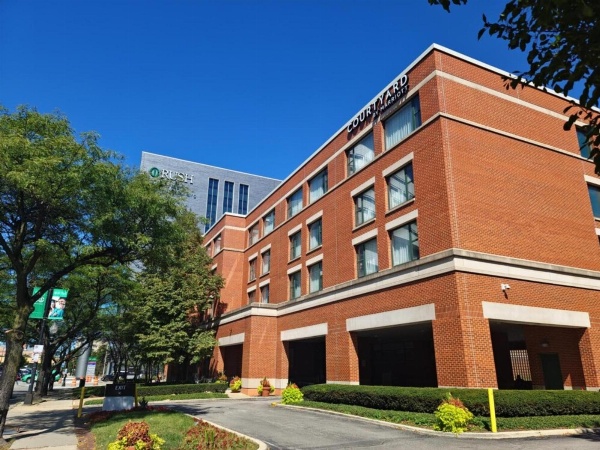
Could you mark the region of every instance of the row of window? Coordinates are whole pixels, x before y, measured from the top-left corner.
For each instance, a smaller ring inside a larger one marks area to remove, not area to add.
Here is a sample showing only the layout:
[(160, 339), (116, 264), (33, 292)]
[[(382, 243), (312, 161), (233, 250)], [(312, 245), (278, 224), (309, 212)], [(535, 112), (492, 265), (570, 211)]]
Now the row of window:
[[(412, 221), (389, 231), (392, 266), (397, 266), (420, 258), (417, 225), (417, 221)], [(379, 271), (377, 238), (375, 237), (355, 245), (357, 274), (359, 278), (375, 273)], [(322, 260), (307, 266), (308, 282), (308, 293), (318, 292), (323, 289), (323, 271)], [(298, 299), (302, 294), (302, 270), (298, 270), (288, 274), (289, 294), (289, 300)], [(290, 260), (300, 256), (300, 231), (290, 236)], [(270, 270), (271, 253), (269, 249), (261, 253), (261, 276), (268, 274)], [(256, 281), (258, 258), (253, 258), (249, 263), (249, 282)], [(261, 287), (261, 302), (268, 302), (268, 284)], [(256, 301), (256, 289), (249, 291), (249, 302)], [(320, 228), (321, 220), (314, 222), (315, 228)], [(262, 292), (266, 288), (266, 297)]]
[[(390, 149), (396, 145), (409, 134), (421, 125), (421, 117), (419, 99), (416, 95), (410, 102), (384, 122), (386, 150)], [(391, 208), (406, 201), (414, 196), (414, 189), (412, 175), (412, 165), (410, 167), (389, 177), (388, 182), (390, 188), (389, 203)], [(346, 152), (348, 176), (352, 175), (373, 160), (375, 156), (373, 134), (370, 133)], [(308, 199), (311, 204), (324, 195), (328, 190), (328, 176), (327, 167), (308, 181), (309, 194)], [(360, 204), (357, 208), (357, 224), (367, 221), (374, 217), (374, 194), (369, 197), (369, 193), (365, 193), (359, 200)], [(301, 187), (286, 198), (287, 210), (287, 219), (293, 217), (303, 209), (303, 188)], [(265, 236), (275, 228), (275, 209), (263, 216), (262, 235)], [(249, 229), (249, 245), (256, 243), (261, 235), (258, 222)]]
[[(209, 178), (207, 201), (206, 217), (208, 221), (205, 225), (205, 232), (213, 226), (216, 221), (217, 215), (217, 208), (219, 183), (219, 179)], [(233, 211), (234, 183), (230, 181), (225, 181), (224, 185), (222, 209), (222, 214), (234, 212)], [(248, 198), (249, 186), (241, 183), (238, 190), (238, 204), (237, 213), (245, 215), (248, 213)]]
[[(271, 254), (270, 250), (265, 250), (261, 255), (261, 272), (260, 276), (264, 276), (270, 272), (270, 254)], [(249, 261), (249, 282), (254, 281), (257, 277), (257, 258), (254, 258)]]

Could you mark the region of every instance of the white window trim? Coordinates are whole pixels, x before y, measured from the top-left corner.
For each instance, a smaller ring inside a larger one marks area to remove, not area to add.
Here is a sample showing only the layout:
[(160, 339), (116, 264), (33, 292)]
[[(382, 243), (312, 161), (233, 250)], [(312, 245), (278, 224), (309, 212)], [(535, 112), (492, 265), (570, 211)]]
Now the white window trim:
[(310, 337), (325, 336), (328, 334), (328, 325), (329, 324), (325, 323), (318, 324), (309, 326), (286, 330), (281, 331), (280, 336), (280, 341), (287, 341), (310, 338)]
[(483, 313), (483, 317), (487, 319), (496, 319), (508, 322), (555, 326), (585, 328), (590, 328), (591, 325), (589, 313), (581, 311), (576, 311), (517, 305), (512, 305), (482, 301)]
[(389, 231), (417, 219), (418, 215), (418, 208), (412, 211), (397, 218), (386, 223), (385, 226), (386, 231)]
[(600, 187), (600, 178), (592, 177), (588, 175), (584, 175), (584, 178), (587, 183), (592, 184), (596, 186)]
[[(247, 229), (245, 230), (249, 232), (253, 227), (258, 225), (260, 220), (260, 218), (256, 220), (246, 228)], [(259, 226), (259, 230), (260, 232), (260, 228)]]
[(248, 288), (247, 291), (248, 294), (252, 292), (252, 291), (256, 291), (256, 286), (255, 286)]
[(294, 234), (302, 229), (302, 224), (300, 224), (296, 226), (295, 227), (288, 231), (288, 237)]
[(412, 152), (410, 153), (382, 171), (382, 176), (385, 178), (394, 173), (411, 162), (414, 158), (414, 153)]
[(363, 234), (352, 239), (352, 245), (355, 246), (362, 243), (367, 241), (375, 237), (377, 237), (378, 231), (377, 227), (376, 228), (372, 230)]
[(350, 332), (354, 331), (369, 330), (393, 326), (415, 323), (429, 322), (436, 319), (434, 303), (423, 305), (361, 316), (346, 319), (346, 331)]
[(257, 258), (258, 254), (258, 252), (256, 252), (254, 253), (248, 257), (248, 262), (251, 262), (252, 260)]
[(266, 279), (268, 280), (265, 280), (259, 283), (259, 288), (261, 288), (269, 284), (270, 284), (270, 279)]
[(375, 182), (375, 177), (371, 178), (354, 189), (353, 189), (350, 194), (352, 198), (359, 194), (374, 186)]
[(305, 221), (306, 225), (309, 225), (316, 221), (323, 216), (323, 210), (321, 210), (310, 217)]
[(313, 264), (323, 260), (323, 254), (320, 254), (306, 261), (306, 265), (307, 267), (313, 265)]
[(261, 254), (271, 249), (271, 244), (269, 244), (267, 245), (261, 249), (260, 248), (260, 252)]
[(596, 235), (600, 236), (600, 228), (595, 228), (596, 234)]
[(301, 270), (302, 268), (302, 264), (297, 264), (299, 265), (294, 266), (291, 268), (287, 270), (287, 275), (290, 275)]
[(245, 333), (240, 333), (234, 335), (223, 337), (218, 339), (218, 345), (222, 347), (225, 346), (229, 346), (239, 344), (244, 342), (245, 338)]
[(216, 268), (217, 270), (217, 266), (219, 265), (215, 264), (211, 266), (211, 271), (215, 270)]

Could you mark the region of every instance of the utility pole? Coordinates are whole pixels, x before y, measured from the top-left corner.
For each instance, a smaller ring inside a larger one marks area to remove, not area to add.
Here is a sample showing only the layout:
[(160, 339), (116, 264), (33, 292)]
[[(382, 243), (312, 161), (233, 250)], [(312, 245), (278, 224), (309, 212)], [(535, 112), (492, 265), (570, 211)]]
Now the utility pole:
[[(46, 294), (46, 300), (44, 308), (44, 311), (40, 325), (40, 332), (38, 341), (40, 345), (44, 345), (44, 340), (46, 323), (51, 303), (54, 288), (50, 288)], [(37, 373), (38, 361), (36, 360), (33, 366), (29, 387), (24, 400), (24, 405), (32, 405), (33, 401), (34, 392), (34, 386)], [(42, 356), (40, 355), (38, 359)]]

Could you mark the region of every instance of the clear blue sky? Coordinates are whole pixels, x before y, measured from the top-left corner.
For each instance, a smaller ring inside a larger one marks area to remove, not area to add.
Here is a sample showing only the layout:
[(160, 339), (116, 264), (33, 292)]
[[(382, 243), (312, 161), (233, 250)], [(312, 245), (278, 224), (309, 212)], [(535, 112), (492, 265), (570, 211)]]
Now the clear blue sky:
[(25, 103), (43, 112), (60, 111), (68, 117), (76, 131), (94, 130), (101, 134), (100, 146), (124, 154), (127, 165), (139, 166), (142, 150), (260, 175), (283, 179), (290, 173), (434, 42), (506, 71), (526, 70), (525, 54), (507, 49), (506, 42), (487, 36), (477, 40), (483, 13), (495, 20), (507, 0), (472, 0), (465, 6), (455, 7), (450, 14), (424, 0), (37, 0), (0, 0), (0, 104), (12, 110)]

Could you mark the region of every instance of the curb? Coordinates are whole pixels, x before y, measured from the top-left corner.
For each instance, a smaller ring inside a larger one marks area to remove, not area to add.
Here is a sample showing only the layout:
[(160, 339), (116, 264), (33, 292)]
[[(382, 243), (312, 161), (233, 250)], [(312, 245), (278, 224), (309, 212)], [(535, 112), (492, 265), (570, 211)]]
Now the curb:
[[(454, 434), (455, 437), (465, 439), (475, 439), (490, 440), (520, 438), (556, 436), (565, 436), (595, 434), (600, 434), (600, 428), (576, 428), (572, 429), (529, 430), (523, 431), (511, 431), (492, 433), (490, 432), (486, 433), (466, 432), (458, 434)], [(363, 417), (332, 411), (294, 405), (286, 405), (279, 403), (273, 402), (272, 406), (304, 409), (319, 412), (375, 423), (380, 425), (427, 435), (438, 436), (448, 436), (450, 433), (412, 426)]]
[(227, 428), (209, 421), (203, 418), (197, 417), (190, 414), (186, 414), (190, 417), (200, 420), (209, 424), (216, 428), (218, 428), (246, 439), (251, 441), (255, 443), (259, 446), (258, 450), (268, 450), (267, 444), (255, 438)]

